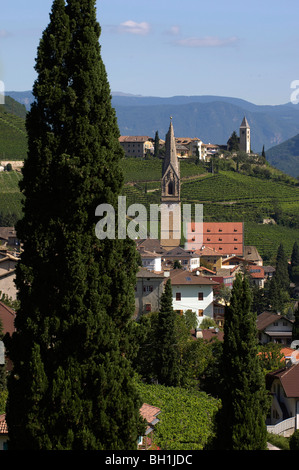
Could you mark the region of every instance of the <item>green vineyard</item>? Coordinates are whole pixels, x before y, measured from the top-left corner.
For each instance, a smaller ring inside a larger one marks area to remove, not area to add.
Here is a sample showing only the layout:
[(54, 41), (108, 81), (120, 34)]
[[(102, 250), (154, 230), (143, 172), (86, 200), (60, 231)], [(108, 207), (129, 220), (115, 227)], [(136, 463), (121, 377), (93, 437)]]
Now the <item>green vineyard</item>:
[[(255, 245), (266, 261), (272, 259), (281, 240), (284, 244), (286, 253), (290, 256), (294, 241), (299, 239), (299, 185), (271, 179), (263, 179), (238, 173), (234, 171), (221, 171), (214, 175), (207, 172), (203, 166), (186, 161), (181, 161), (181, 200), (183, 204), (203, 204), (204, 221), (211, 221), (226, 222), (233, 221), (243, 221), (245, 229), (244, 238), (245, 245)], [(126, 196), (127, 207), (133, 204), (144, 204), (149, 215), (150, 204), (160, 204), (161, 187), (160, 182), (162, 167), (161, 160), (155, 159), (134, 159), (126, 158), (122, 162), (125, 183), (122, 195)], [(17, 218), (21, 217), (21, 195), (17, 186), (22, 174), (12, 171), (0, 173), (0, 214), (7, 215), (15, 214)], [(263, 223), (267, 219), (277, 218), (279, 223), (267, 224)]]

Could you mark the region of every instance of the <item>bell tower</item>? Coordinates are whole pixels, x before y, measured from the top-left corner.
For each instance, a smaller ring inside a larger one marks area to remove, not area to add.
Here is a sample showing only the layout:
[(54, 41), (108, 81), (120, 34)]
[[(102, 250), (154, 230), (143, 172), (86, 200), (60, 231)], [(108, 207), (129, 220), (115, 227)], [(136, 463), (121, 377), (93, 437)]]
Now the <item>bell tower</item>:
[(176, 144), (174, 134), (173, 126), (171, 117), (169, 129), (166, 136), (165, 149), (165, 155), (162, 168), (161, 193), (161, 244), (165, 249), (169, 250), (175, 247), (179, 246), (181, 237), (181, 215), (180, 192), (180, 170), (176, 150)]
[(240, 142), (239, 144), (240, 150), (248, 154), (250, 153), (251, 146), (250, 141), (250, 127), (246, 118), (245, 116), (240, 127)]

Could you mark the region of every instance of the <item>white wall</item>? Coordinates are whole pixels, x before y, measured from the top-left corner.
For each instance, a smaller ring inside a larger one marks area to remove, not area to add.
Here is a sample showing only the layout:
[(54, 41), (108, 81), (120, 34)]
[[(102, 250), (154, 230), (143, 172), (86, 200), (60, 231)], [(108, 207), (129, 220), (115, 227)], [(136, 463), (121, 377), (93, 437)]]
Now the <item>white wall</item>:
[[(203, 310), (203, 317), (198, 317), (199, 323), (200, 323), (204, 317), (213, 318), (213, 291), (212, 286), (200, 285), (172, 285), (173, 299), (173, 310), (181, 310), (185, 311), (190, 309), (198, 314), (198, 310)], [(177, 291), (181, 293), (181, 301), (176, 301), (176, 295)], [(198, 293), (203, 291), (203, 301), (198, 300)]]

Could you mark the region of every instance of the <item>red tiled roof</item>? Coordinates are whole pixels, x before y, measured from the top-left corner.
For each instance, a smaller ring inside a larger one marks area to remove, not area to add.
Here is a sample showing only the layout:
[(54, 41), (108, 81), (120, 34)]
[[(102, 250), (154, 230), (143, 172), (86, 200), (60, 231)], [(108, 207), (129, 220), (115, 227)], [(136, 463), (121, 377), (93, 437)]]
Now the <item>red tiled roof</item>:
[(282, 318), (286, 321), (292, 322), (285, 317), (283, 317), (272, 312), (269, 312), (265, 311), (257, 316), (257, 327), (258, 331), (262, 331), (267, 327), (273, 323), (273, 322), (281, 320)]
[(154, 421), (156, 417), (161, 411), (162, 410), (157, 407), (144, 403), (140, 409), (140, 413), (143, 418), (150, 424)]
[(200, 274), (197, 275), (196, 272), (189, 272), (185, 270), (180, 269), (176, 269), (171, 271), (170, 272), (171, 285), (175, 285), (217, 285), (218, 283), (212, 280), (208, 277)]
[(11, 336), (14, 331), (15, 331), (14, 322), (16, 315), (15, 311), (11, 308), (7, 306), (2, 302), (0, 302), (0, 319), (2, 323), (4, 334), (9, 333)]
[(119, 138), (119, 142), (145, 142), (149, 140), (149, 137), (147, 136), (120, 136)]
[(255, 267), (249, 267), (248, 270), (251, 277), (255, 279), (259, 279), (257, 278), (263, 279), (265, 276), (264, 269), (262, 267), (258, 266), (253, 266)]
[(243, 222), (206, 222), (200, 223), (192, 222), (187, 225), (187, 246), (192, 247), (192, 243), (197, 245), (198, 241), (196, 240), (202, 236), (202, 244), (207, 247), (214, 249), (222, 255), (231, 255), (233, 254), (243, 256), (244, 247), (243, 242)]
[(0, 416), (0, 434), (8, 434), (8, 429), (6, 421), (5, 417), (6, 418), (5, 414), (1, 415)]
[(273, 379), (278, 378), (282, 385), (286, 395), (289, 398), (299, 398), (299, 363), (298, 363), (273, 372), (266, 374)]

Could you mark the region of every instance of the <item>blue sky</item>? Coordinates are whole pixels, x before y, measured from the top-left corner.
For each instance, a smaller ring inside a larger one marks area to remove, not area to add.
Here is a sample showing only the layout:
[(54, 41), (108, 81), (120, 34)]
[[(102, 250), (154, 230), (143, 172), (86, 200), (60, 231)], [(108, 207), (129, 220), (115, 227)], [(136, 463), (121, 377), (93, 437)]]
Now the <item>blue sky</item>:
[[(213, 95), (237, 97), (259, 104), (281, 104), (290, 101), (291, 82), (299, 79), (299, 30), (298, 26), (299, 0), (253, 0), (249, 1), (233, 0), (97, 0), (97, 13), (102, 32), (100, 40), (103, 58), (108, 74), (111, 90), (147, 96), (204, 95)], [(15, 0), (11, 2), (2, 2), (0, 18), (0, 79), (4, 84), (7, 91), (22, 91), (31, 89), (35, 78), (34, 66), (37, 48), (42, 32), (48, 24), (52, 0)]]

